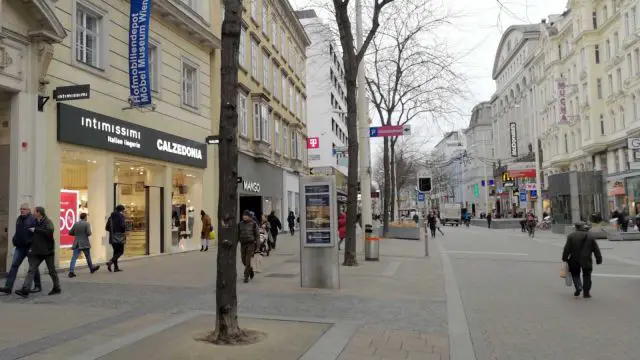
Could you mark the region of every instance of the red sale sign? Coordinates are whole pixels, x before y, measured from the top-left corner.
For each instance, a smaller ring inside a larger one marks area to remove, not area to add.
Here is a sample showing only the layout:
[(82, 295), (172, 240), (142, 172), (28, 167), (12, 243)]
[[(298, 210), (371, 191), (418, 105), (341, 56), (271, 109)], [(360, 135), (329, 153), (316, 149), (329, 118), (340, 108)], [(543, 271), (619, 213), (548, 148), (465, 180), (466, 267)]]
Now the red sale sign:
[(317, 137), (307, 138), (307, 148), (310, 149), (315, 149), (319, 148), (319, 138)]
[(74, 241), (74, 236), (69, 235), (69, 231), (79, 217), (79, 191), (67, 190), (62, 189), (60, 192), (60, 248), (67, 248), (72, 246)]

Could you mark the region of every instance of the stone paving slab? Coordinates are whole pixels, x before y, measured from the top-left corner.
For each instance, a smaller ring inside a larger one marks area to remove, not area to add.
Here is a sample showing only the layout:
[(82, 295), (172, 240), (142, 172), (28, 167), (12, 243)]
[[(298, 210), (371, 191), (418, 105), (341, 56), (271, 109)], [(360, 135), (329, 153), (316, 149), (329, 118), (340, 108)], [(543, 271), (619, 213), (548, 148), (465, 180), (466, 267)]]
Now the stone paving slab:
[(448, 334), (445, 332), (426, 332), (399, 330), (390, 330), (383, 327), (371, 327), (363, 326), (353, 336), (338, 359), (341, 360), (369, 359), (374, 360), (399, 359), (422, 360), (449, 360), (449, 349)]
[(319, 339), (330, 326), (329, 324), (250, 319), (242, 319), (242, 324), (244, 328), (262, 331), (268, 334), (264, 340), (256, 344), (244, 346), (221, 346), (200, 342), (193, 339), (210, 331), (215, 323), (215, 316), (209, 315), (203, 315), (154, 335), (102, 357), (103, 360), (138, 359), (154, 359), (181, 360), (185, 359), (228, 360), (259, 360), (263, 359), (298, 360), (313, 343)]

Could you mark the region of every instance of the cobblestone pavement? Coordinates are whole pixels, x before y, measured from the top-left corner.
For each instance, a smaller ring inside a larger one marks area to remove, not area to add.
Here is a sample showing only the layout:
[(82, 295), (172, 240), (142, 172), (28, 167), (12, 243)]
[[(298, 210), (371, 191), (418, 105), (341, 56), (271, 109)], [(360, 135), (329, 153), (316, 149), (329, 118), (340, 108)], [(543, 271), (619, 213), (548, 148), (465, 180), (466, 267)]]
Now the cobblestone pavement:
[(561, 359), (566, 360), (637, 359), (640, 352), (640, 333), (637, 326), (640, 320), (637, 300), (640, 296), (640, 266), (636, 265), (633, 250), (637, 245), (630, 243), (615, 243), (599, 241), (604, 257), (604, 264), (594, 269), (592, 299), (574, 298), (572, 289), (565, 287), (564, 282), (559, 276), (560, 260), (564, 237), (551, 234), (536, 234), (536, 240), (515, 231), (472, 228), (448, 229), (444, 246), (453, 266), (464, 305), (477, 360), (498, 360)]
[[(263, 259), (263, 271), (248, 285), (238, 281), (239, 313), (247, 316), (276, 317), (280, 316), (355, 321), (362, 325), (340, 356), (344, 359), (448, 359), (447, 311), (440, 257), (434, 247), (431, 258), (423, 258), (423, 245), (418, 242), (402, 240), (381, 240), (381, 259), (377, 262), (366, 262), (360, 256), (360, 266), (351, 268), (341, 267), (341, 290), (300, 289), (299, 270), (299, 248), (297, 238), (280, 235), (278, 250)], [(215, 251), (206, 253), (196, 252), (149, 258), (125, 262), (121, 273), (100, 272), (90, 275), (86, 269), (78, 269), (76, 279), (61, 277), (63, 294), (51, 297), (36, 293), (26, 300), (13, 295), (0, 297), (0, 318), (5, 325), (0, 327), (0, 359), (67, 359), (120, 336), (139, 333), (172, 317), (197, 311), (213, 311), (215, 301)], [(44, 281), (45, 292), (51, 285), (46, 275)]]

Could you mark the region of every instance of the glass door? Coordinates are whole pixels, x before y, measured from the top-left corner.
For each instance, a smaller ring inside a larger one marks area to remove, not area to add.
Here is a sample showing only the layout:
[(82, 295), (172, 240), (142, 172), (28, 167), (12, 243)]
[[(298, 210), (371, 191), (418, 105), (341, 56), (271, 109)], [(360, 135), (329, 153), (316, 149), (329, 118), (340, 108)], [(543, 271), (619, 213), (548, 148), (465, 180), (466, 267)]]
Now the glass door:
[(147, 252), (152, 254), (163, 253), (165, 252), (164, 238), (164, 194), (163, 187), (153, 187), (147, 186), (145, 189), (146, 202), (148, 211), (146, 213), (146, 238), (148, 239), (147, 244), (148, 247)]
[(147, 230), (148, 218), (147, 210), (148, 208), (148, 189), (141, 181), (134, 184), (120, 183), (114, 184), (114, 205), (122, 204), (125, 208), (124, 214), (125, 216), (127, 242), (125, 248), (125, 256), (140, 256), (149, 254), (149, 247)]

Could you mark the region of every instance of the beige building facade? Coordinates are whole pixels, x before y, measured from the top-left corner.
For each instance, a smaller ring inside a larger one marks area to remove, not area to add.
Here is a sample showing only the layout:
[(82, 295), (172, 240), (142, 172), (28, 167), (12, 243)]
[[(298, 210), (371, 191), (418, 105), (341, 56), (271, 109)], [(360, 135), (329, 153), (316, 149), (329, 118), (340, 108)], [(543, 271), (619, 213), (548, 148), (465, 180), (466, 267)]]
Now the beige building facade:
[[(129, 3), (92, 0), (63, 0), (57, 1), (2, 1), (2, 33), (0, 79), (3, 91), (0, 110), (2, 167), (9, 169), (6, 183), (0, 185), (0, 215), (8, 228), (4, 236), (10, 239), (19, 205), (24, 202), (44, 206), (56, 229), (57, 255), (58, 266), (65, 267), (70, 259), (72, 238), (67, 231), (82, 211), (87, 213), (93, 229), (91, 240), (94, 260), (106, 260), (111, 253), (105, 230), (106, 219), (116, 204), (124, 204), (128, 235), (125, 256), (139, 256), (183, 251), (200, 247), (200, 210), (216, 218), (217, 204), (217, 152), (204, 144), (206, 136), (216, 132), (219, 102), (211, 91), (219, 88), (219, 64), (220, 24), (219, 8), (209, 8), (208, 2), (184, 2), (177, 0), (154, 0), (150, 25), (149, 58), (152, 106), (132, 109), (129, 99), (128, 51)], [(61, 86), (90, 85), (89, 99), (55, 101), (52, 91)], [(0, 268), (10, 259), (12, 248), (4, 239), (0, 243)], [(50, 97), (41, 110), (37, 110), (38, 96)]]

